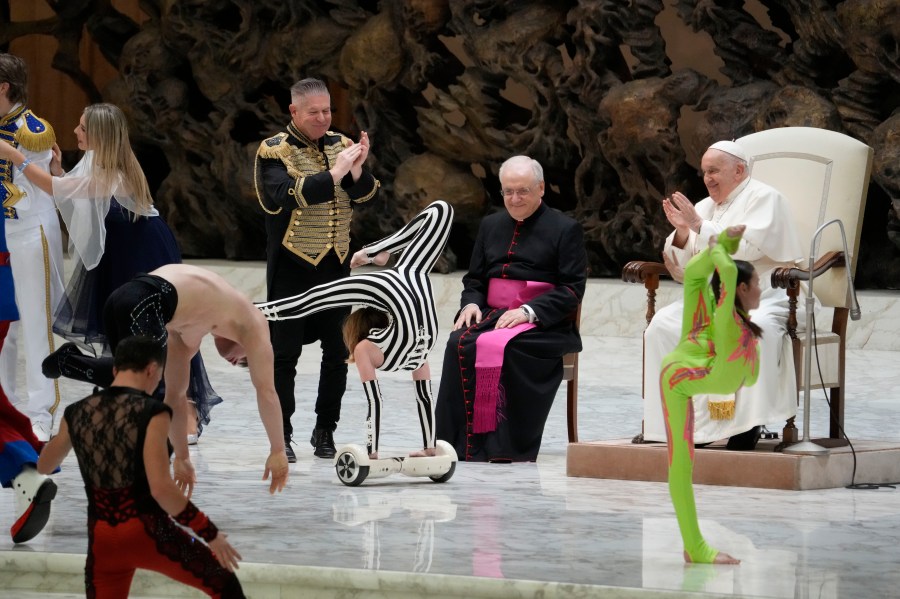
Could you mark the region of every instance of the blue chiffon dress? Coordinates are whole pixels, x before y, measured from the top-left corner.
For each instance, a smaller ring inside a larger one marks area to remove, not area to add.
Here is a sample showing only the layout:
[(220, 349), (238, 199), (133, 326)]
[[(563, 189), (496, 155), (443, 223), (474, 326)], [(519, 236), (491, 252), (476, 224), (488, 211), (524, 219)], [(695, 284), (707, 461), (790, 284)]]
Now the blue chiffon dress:
[[(172, 232), (160, 216), (141, 216), (137, 217), (113, 198), (104, 220), (106, 235), (104, 250), (98, 265), (88, 271), (80, 259), (67, 286), (65, 295), (56, 310), (53, 329), (56, 334), (97, 355), (94, 345), (102, 346), (101, 353), (109, 355), (103, 323), (103, 307), (110, 294), (120, 286), (128, 282), (137, 274), (150, 272), (163, 265), (182, 262), (180, 251)], [(210, 421), (210, 409), (223, 401), (212, 388), (199, 352), (192, 358), (188, 396), (196, 405), (199, 419), (198, 432)], [(156, 394), (162, 396), (164, 389), (162, 382)]]

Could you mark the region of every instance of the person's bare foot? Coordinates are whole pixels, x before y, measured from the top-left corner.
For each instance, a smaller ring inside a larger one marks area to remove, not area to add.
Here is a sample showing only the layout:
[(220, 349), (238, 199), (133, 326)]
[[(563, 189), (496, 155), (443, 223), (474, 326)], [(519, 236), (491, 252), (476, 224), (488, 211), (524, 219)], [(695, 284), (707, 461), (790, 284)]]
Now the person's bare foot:
[(734, 225), (727, 228), (728, 236), (732, 238), (737, 238), (742, 236), (746, 228), (746, 225), (741, 224), (739, 225)]
[(188, 428), (187, 432), (188, 442), (189, 445), (195, 445), (198, 443), (199, 435), (198, 428), (199, 430), (199, 419), (196, 404), (190, 400), (188, 402), (190, 413), (188, 420)]
[[(746, 225), (735, 225), (729, 227), (726, 229), (728, 237), (733, 238), (741, 238), (746, 228)], [(718, 235), (711, 235), (708, 242), (708, 246), (711, 248), (718, 244)]]
[(375, 460), (379, 459), (378, 457), (378, 453), (376, 452), (372, 452), (374, 453), (369, 453), (369, 458), (373, 460)]
[[(737, 565), (741, 563), (740, 560), (726, 553), (720, 551), (717, 554), (712, 563), (714, 564), (727, 565)], [(694, 563), (686, 550), (683, 554), (686, 563)]]
[(408, 457), (432, 457), (437, 455), (436, 448), (424, 448), (426, 449), (411, 452)]

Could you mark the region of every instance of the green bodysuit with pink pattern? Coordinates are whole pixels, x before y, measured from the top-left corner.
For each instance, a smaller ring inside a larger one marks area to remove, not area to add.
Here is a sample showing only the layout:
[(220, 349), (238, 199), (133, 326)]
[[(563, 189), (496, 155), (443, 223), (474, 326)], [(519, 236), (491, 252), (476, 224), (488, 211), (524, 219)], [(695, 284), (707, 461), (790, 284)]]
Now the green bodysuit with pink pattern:
[[(692, 397), (696, 394), (729, 394), (744, 386), (756, 383), (759, 367), (758, 344), (755, 336), (736, 311), (735, 302), (737, 267), (729, 254), (733, 254), (737, 249), (741, 237), (729, 237), (727, 229), (718, 236), (718, 243), (696, 255), (688, 262), (684, 274), (684, 308), (681, 338), (676, 348), (663, 359), (660, 382), (668, 444), (669, 474), (669, 488), (686, 552), (694, 563), (712, 563), (719, 552), (707, 544), (699, 529), (692, 483), (694, 451), (694, 415)], [(714, 270), (718, 270), (721, 283), (720, 300), (716, 303), (709, 280)]]

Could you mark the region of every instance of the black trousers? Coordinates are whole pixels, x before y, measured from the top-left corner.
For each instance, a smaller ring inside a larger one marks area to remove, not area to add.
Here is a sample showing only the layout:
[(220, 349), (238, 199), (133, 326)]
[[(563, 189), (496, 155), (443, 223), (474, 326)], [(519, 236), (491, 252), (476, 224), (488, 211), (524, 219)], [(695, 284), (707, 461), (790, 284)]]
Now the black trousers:
[[(140, 274), (112, 292), (105, 303), (103, 311), (104, 325), (110, 352), (114, 353), (120, 341), (134, 335), (146, 335), (165, 345), (167, 338), (166, 325), (174, 315), (178, 302), (177, 291), (169, 282), (155, 275)], [(105, 388), (110, 386), (114, 379), (113, 367), (114, 357), (105, 355), (93, 356), (72, 352), (59, 357), (59, 368), (63, 376)], [(208, 379), (199, 350), (190, 360), (190, 378), (187, 394), (197, 407), (201, 431), (203, 425), (210, 423), (210, 408), (222, 402), (221, 398), (214, 392)], [(162, 380), (153, 395), (162, 400), (165, 394), (165, 384)]]
[[(339, 422), (342, 398), (346, 388), (348, 367), (346, 361), (349, 355), (342, 337), (342, 323), (350, 312), (350, 308), (337, 308), (305, 318), (269, 322), (274, 356), (274, 380), (282, 411), (285, 436), (293, 433), (291, 418), (296, 409), (295, 387), (296, 367), (304, 345), (320, 340), (322, 349), (317, 399), (315, 404), (316, 422), (315, 427), (333, 431)], [(339, 279), (349, 274), (349, 267), (341, 264), (336, 255), (331, 252), (314, 268), (298, 264), (291, 257), (281, 256), (269, 283), (268, 300), (274, 300), (293, 296), (306, 291), (317, 285)]]
[[(156, 275), (141, 274), (112, 292), (104, 305), (103, 316), (108, 345), (113, 355), (120, 340), (135, 335), (146, 335), (164, 345), (167, 339), (166, 325), (171, 318), (177, 306), (177, 292), (171, 284)], [(113, 369), (113, 356), (90, 356), (72, 352), (59, 357), (59, 368), (63, 377), (90, 383), (104, 388), (110, 386), (114, 378)]]

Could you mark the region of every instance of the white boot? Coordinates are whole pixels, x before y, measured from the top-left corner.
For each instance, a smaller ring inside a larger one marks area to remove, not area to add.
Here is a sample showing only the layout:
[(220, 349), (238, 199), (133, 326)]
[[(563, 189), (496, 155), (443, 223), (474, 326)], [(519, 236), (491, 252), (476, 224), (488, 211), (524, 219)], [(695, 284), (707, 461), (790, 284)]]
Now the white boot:
[(25, 465), (19, 475), (13, 479), (12, 488), (16, 497), (16, 512), (17, 518), (10, 531), (14, 543), (23, 543), (35, 537), (44, 527), (49, 519), (51, 502), (55, 497), (57, 490), (56, 484), (48, 477), (38, 473), (34, 466)]

